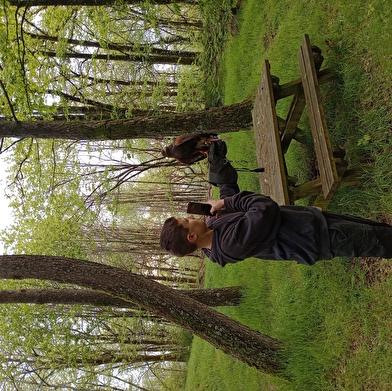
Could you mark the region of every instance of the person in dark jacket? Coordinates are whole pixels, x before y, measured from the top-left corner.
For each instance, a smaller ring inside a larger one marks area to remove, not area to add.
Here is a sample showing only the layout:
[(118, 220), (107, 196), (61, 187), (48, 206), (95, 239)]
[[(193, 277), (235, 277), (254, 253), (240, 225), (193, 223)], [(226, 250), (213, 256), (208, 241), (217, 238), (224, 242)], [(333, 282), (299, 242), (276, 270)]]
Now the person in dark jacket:
[(335, 257), (375, 257), (392, 258), (392, 226), (361, 218), (322, 211), (314, 207), (290, 206), (280, 206), (270, 198), (261, 194), (239, 190), (237, 183), (219, 184), (222, 199), (206, 201), (211, 205), (211, 212), (216, 212), (215, 216), (201, 220), (191, 217), (183, 218), (172, 217), (166, 220), (162, 228), (160, 244), (162, 248), (176, 256), (185, 256), (200, 248), (213, 261), (222, 266), (252, 257), (268, 260), (292, 260), (305, 265), (312, 265), (321, 260), (329, 260)]

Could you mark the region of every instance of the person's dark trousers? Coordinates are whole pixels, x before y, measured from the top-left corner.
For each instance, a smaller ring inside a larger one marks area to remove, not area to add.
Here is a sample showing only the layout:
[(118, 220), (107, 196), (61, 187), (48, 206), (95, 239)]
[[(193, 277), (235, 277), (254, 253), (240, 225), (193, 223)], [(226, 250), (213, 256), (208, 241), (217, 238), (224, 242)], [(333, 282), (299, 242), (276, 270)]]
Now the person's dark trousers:
[(235, 181), (235, 183), (225, 184), (219, 184), (218, 182), (217, 187), (219, 188), (220, 194), (220, 199), (223, 199), (227, 197), (231, 196), (240, 192), (240, 190), (238, 185)]
[(330, 242), (330, 247), (333, 257), (375, 257), (392, 258), (392, 226), (384, 223), (380, 223), (365, 219), (350, 216), (340, 215), (329, 212), (323, 212), (329, 228)]

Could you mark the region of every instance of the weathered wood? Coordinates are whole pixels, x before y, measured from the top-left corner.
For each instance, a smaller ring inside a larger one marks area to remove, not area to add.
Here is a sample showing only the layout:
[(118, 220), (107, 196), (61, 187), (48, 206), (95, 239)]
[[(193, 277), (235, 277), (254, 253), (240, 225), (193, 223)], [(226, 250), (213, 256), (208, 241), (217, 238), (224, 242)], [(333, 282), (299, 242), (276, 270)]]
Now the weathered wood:
[[(272, 84), (275, 78), (271, 77), (269, 63), (265, 61), (252, 114), (259, 165), (265, 167), (266, 171), (260, 175), (260, 186), (263, 193), (270, 196), (281, 205), (293, 203), (295, 200), (317, 195), (315, 205), (321, 206), (325, 209), (330, 201), (336, 189), (340, 184), (345, 185), (354, 183), (358, 175), (350, 174), (343, 156), (334, 155), (331, 144), (322, 103), (319, 85), (330, 81), (337, 76), (332, 69), (316, 70), (315, 59), (308, 35), (305, 35), (299, 51), (298, 56), (301, 73), (301, 78), (282, 85)], [(284, 156), (293, 137), (302, 143), (306, 136), (297, 126), (305, 108), (307, 106), (320, 178), (295, 186), (289, 186)], [(294, 95), (285, 120), (276, 115), (275, 103), (280, 99)], [(322, 65), (319, 60), (318, 66)]]
[(281, 139), (282, 149), (283, 153), (286, 153), (288, 148), (295, 133), (300, 119), (305, 108), (306, 102), (304, 94), (301, 89), (297, 94), (295, 94), (290, 106), (286, 120), (286, 125), (282, 134)]
[[(360, 180), (365, 171), (365, 168), (360, 166), (347, 169), (347, 162), (337, 165), (338, 174), (340, 179), (339, 187), (343, 187), (350, 186), (357, 184)], [(327, 209), (329, 204), (332, 199), (332, 195), (325, 199), (322, 194), (319, 192), (313, 204), (315, 206), (321, 207), (323, 209)]]
[[(306, 105), (306, 102), (302, 86), (302, 79), (300, 78), (292, 82), (287, 83), (279, 87), (275, 92), (275, 99), (279, 100), (290, 95), (294, 95), (287, 115), (285, 120), (286, 124), (281, 134), (282, 147), (283, 153), (286, 153), (292, 139), (294, 139), (300, 142), (304, 142), (304, 138), (298, 137), (302, 134), (298, 130), (298, 124)], [(318, 81), (319, 84), (330, 82), (336, 76), (331, 67), (317, 73)]]
[[(306, 141), (306, 136), (305, 131), (298, 127), (294, 127), (296, 128), (293, 128), (293, 133), (290, 139), (290, 142), (292, 138), (293, 139), (301, 143), (305, 143)], [(281, 141), (284, 134), (285, 130), (287, 126), (287, 121), (284, 119), (278, 116), (277, 118), (278, 120), (279, 132), (281, 136)], [(286, 151), (282, 149), (284, 154), (287, 150), (286, 148)], [(289, 125), (293, 127), (293, 124)]]
[[(322, 184), (320, 178), (314, 180), (306, 182), (297, 186), (289, 186), (288, 189), (290, 195), (290, 199), (294, 201), (296, 200), (305, 198), (317, 195), (317, 196), (321, 194), (322, 188)], [(346, 169), (343, 167), (344, 169), (339, 186), (344, 187), (353, 185), (359, 182), (360, 179), (366, 170), (362, 167), (357, 167)], [(323, 198), (317, 198), (312, 205), (318, 206), (324, 209), (327, 207), (330, 200), (326, 203)]]
[[(302, 80), (303, 79), (299, 78), (295, 80), (278, 86), (280, 87), (274, 91), (275, 100), (279, 100), (296, 94), (302, 89)], [(331, 68), (327, 68), (318, 72), (318, 81), (319, 85), (321, 85), (331, 81), (336, 78), (336, 72)]]
[[(327, 208), (329, 204), (332, 199), (334, 193), (332, 192), (326, 197), (320, 192), (316, 198), (316, 199), (312, 205), (317, 206), (323, 209), (323, 210), (327, 209)], [(340, 186), (342, 182), (341, 182), (344, 175), (347, 170), (348, 163), (342, 158), (335, 158), (335, 162), (337, 169), (339, 181), (338, 185)]]
[(256, 146), (257, 150), (258, 165), (265, 168), (265, 172), (260, 174), (260, 185), (262, 193), (269, 196), (280, 205), (290, 204), (290, 201), (287, 186), (287, 181), (285, 163), (281, 146), (280, 136), (278, 123), (275, 106), (275, 102), (270, 71), (270, 66), (268, 60), (265, 60), (255, 100), (253, 113), (253, 120)]
[(321, 181), (319, 178), (314, 180), (303, 183), (297, 186), (290, 186), (289, 189), (290, 199), (294, 201), (300, 199), (310, 197), (316, 195), (317, 195), (321, 192), (322, 186)]
[(305, 35), (298, 54), (302, 83), (306, 100), (313, 140), (320, 173), (320, 177), (322, 184), (323, 197), (327, 199), (331, 196), (339, 184), (339, 180), (333, 156), (331, 144), (320, 94), (319, 86), (310, 43), (308, 35)]

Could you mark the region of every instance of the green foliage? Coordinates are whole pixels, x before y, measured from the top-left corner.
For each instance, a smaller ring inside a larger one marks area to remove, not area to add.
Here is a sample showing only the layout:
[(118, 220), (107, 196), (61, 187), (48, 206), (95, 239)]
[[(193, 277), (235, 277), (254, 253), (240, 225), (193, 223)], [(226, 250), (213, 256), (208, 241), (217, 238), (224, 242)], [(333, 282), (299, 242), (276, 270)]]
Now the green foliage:
[[(201, 46), (198, 42), (200, 19), (198, 6), (179, 4), (161, 6), (145, 3), (135, 7), (119, 3), (109, 7), (86, 7), (70, 6), (17, 8), (4, 3), (0, 10), (0, 101), (3, 120), (22, 121), (92, 119), (130, 118), (136, 110), (173, 110), (177, 104), (187, 110), (204, 107), (204, 87), (199, 69), (194, 67), (189, 71), (178, 64), (182, 51), (199, 51)], [(93, 143), (58, 140), (40, 140), (27, 138), (23, 140), (3, 140), (1, 152), (8, 151), (7, 159), (10, 166), (7, 190), (14, 213), (15, 223), (1, 234), (7, 252), (53, 255), (94, 260), (164, 279), (178, 287), (194, 286), (200, 260), (193, 258), (174, 261), (157, 251), (162, 212), (167, 213), (166, 203), (157, 212), (148, 204), (166, 180), (158, 168), (153, 174), (143, 174), (143, 165), (131, 171), (139, 162), (152, 160), (162, 147), (162, 142), (142, 141), (106, 141)], [(133, 312), (122, 309), (71, 306), (1, 305), (3, 336), (0, 340), (0, 354), (3, 363), (0, 380), (3, 387), (23, 389), (53, 389), (63, 386), (84, 389), (133, 389), (140, 385), (173, 389), (184, 384), (184, 368), (191, 336), (142, 313), (135, 321)], [(18, 282), (1, 282), (1, 289), (62, 288), (55, 284), (34, 281)], [(142, 355), (153, 350), (154, 343), (142, 342), (149, 337), (157, 340), (156, 354), (164, 355), (160, 361), (146, 365)], [(202, 188), (203, 193), (195, 191), (196, 196), (206, 198), (205, 179), (188, 180), (187, 187)], [(116, 189), (116, 181), (130, 181), (138, 173), (138, 180)], [(191, 173), (183, 172), (182, 177), (200, 176), (201, 165)], [(174, 200), (174, 211), (184, 210), (184, 201)], [(172, 176), (181, 182), (181, 175), (174, 168)], [(184, 87), (180, 83), (181, 74), (190, 74), (184, 82)], [(160, 60), (167, 51), (171, 60)], [(171, 353), (179, 362), (166, 359)], [(122, 61), (111, 59), (122, 54)], [(189, 190), (182, 189), (184, 198)], [(76, 295), (80, 289), (73, 286)]]
[(183, 51), (198, 51), (201, 47), (196, 45), (200, 21), (198, 6), (182, 5), (180, 13), (178, 4), (171, 7), (145, 4), (139, 7), (130, 7), (119, 3), (112, 7), (88, 7), (66, 6), (19, 9), (6, 5), (0, 9), (1, 24), (0, 31), (0, 78), (4, 94), (0, 95), (2, 114), (8, 119), (52, 118), (58, 107), (50, 103), (54, 100), (67, 115), (73, 114), (72, 107), (90, 104), (102, 110), (102, 115), (131, 115), (133, 109), (160, 109), (176, 105), (173, 93), (177, 88), (170, 83), (178, 84), (183, 66), (177, 65)]
[[(339, 78), (332, 88), (323, 90), (334, 145), (345, 145), (350, 162), (371, 164), (359, 187), (339, 190), (331, 204), (335, 210), (370, 216), (392, 213), (390, 169), (391, 73), (390, 31), (391, 9), (388, 0), (341, 2), (243, 0), (238, 15), (233, 15), (230, 8), (238, 2), (205, 0), (199, 5), (205, 21), (200, 44), (197, 28), (186, 27), (175, 37), (180, 44), (169, 40), (174, 30), (170, 24), (163, 30), (159, 27), (162, 20), (180, 22), (184, 15), (198, 18), (196, 7), (176, 4), (172, 7), (144, 6), (135, 8), (119, 4), (114, 7), (54, 7), (24, 10), (6, 6), (0, 9), (0, 78), (3, 90), (0, 98), (3, 116), (19, 120), (51, 118), (58, 107), (70, 118), (77, 105), (64, 92), (84, 104), (93, 101), (106, 108), (98, 114), (104, 118), (131, 116), (136, 109), (159, 108), (175, 104), (184, 109), (197, 108), (204, 97), (210, 105), (235, 102), (253, 97), (260, 75), (262, 59), (269, 58), (274, 73), (285, 82), (298, 76), (296, 53), (303, 33), (309, 33), (313, 42), (323, 49), (326, 65), (337, 68)], [(278, 264), (249, 260), (223, 269), (208, 263), (206, 273), (206, 286), (244, 285), (247, 294), (242, 306), (221, 310), (253, 328), (282, 340), (287, 348), (287, 372), (295, 380), (291, 383), (266, 376), (223, 354), (198, 338), (194, 340), (186, 387), (190, 390), (245, 390), (275, 389), (288, 390), (386, 388), (390, 381), (390, 305), (389, 300), (390, 276), (379, 276), (370, 285), (368, 276), (376, 271), (363, 265), (353, 266), (339, 261), (320, 264), (310, 269), (287, 263)], [(93, 259), (129, 269), (142, 271), (162, 260), (149, 256), (150, 263), (137, 264), (134, 251), (116, 248), (108, 237), (118, 229), (140, 227), (141, 215), (153, 223), (161, 218), (142, 207), (121, 203), (120, 196), (139, 197), (141, 192), (132, 184), (123, 192), (108, 192), (112, 205), (96, 208), (94, 196), (110, 190), (116, 173), (106, 160), (136, 161), (150, 157), (151, 144), (126, 142), (77, 145), (60, 141), (41, 142), (25, 140), (13, 148), (12, 186), (10, 190), (17, 219), (13, 229), (3, 233), (8, 249), (15, 252), (31, 252)], [(109, 387), (114, 370), (129, 381), (124, 387), (131, 388), (134, 374), (128, 368), (137, 347), (126, 344), (131, 330), (139, 330), (140, 323), (111, 311), (81, 313), (81, 308), (67, 309), (59, 307), (49, 312), (28, 306), (1, 308), (4, 317), (2, 337), (3, 381), (12, 383), (17, 375), (25, 376), (26, 369), (42, 368), (41, 377), (27, 379), (36, 381), (54, 373), (52, 380), (82, 388)], [(166, 96), (172, 81), (178, 82), (178, 74), (165, 77), (148, 61), (140, 63), (101, 61), (95, 57), (98, 53), (144, 55), (147, 60), (154, 49), (167, 46), (174, 50), (206, 48), (198, 61), (202, 71), (188, 71), (174, 65), (168, 70), (178, 72), (184, 79), (179, 88), (179, 102)], [(253, 134), (241, 131), (228, 140), (230, 158), (235, 166), (256, 167)], [(309, 172), (309, 149), (295, 146), (288, 152), (289, 173), (299, 177)], [(161, 378), (149, 384), (157, 389), (183, 389), (183, 364), (173, 365), (180, 377), (165, 375), (165, 363), (155, 370)], [(257, 174), (240, 173), (241, 188), (258, 190)], [(69, 53), (82, 51), (95, 53), (90, 60), (70, 60)], [(111, 363), (96, 373), (91, 362), (111, 356)], [(46, 100), (48, 89), (59, 96), (59, 107), (49, 106)], [(177, 211), (184, 206), (174, 199), (166, 210)], [(162, 173), (157, 172), (143, 178), (153, 184)], [(174, 265), (185, 271), (191, 260), (185, 259)], [(42, 40), (31, 36), (31, 32), (47, 34), (51, 39)], [(145, 331), (162, 332), (160, 328), (147, 322)], [(128, 150), (132, 146), (147, 149), (143, 154)], [(20, 283), (8, 282), (3, 288), (19, 288)], [(175, 329), (163, 332), (182, 340)], [(231, 37), (227, 34), (237, 25), (239, 34)], [(285, 110), (290, 102), (281, 102), (277, 110)], [(43, 55), (42, 50), (54, 51), (56, 57)], [(110, 43), (125, 45), (121, 50), (111, 48)], [(31, 280), (22, 286), (42, 286)], [(171, 182), (183, 180), (173, 172)], [(86, 163), (86, 157), (98, 158), (94, 163)], [(145, 238), (152, 230), (143, 226)], [(38, 23), (41, 31), (26, 22)], [(107, 150), (119, 152), (108, 157)], [(3, 147), (12, 146), (8, 139)], [(118, 338), (107, 343), (109, 336)], [(88, 371), (81, 375), (82, 366)], [(300, 126), (308, 127), (306, 120)]]
[(177, 100), (177, 110), (185, 112), (190, 111), (200, 110), (204, 108), (205, 102), (204, 96), (205, 88), (205, 83), (204, 76), (199, 68), (195, 66), (191, 66), (181, 72), (181, 82), (178, 89)]
[[(19, 26), (14, 17), (12, 12), (6, 7), (0, 7), (0, 69), (1, 91), (0, 98), (2, 115), (8, 119), (17, 117), (20, 121), (30, 116), (32, 111), (44, 105), (42, 92), (42, 88), (39, 81), (42, 76), (40, 70), (41, 70), (39, 61), (33, 56), (26, 62), (26, 52), (18, 36)], [(24, 37), (26, 45), (30, 42), (28, 37)]]
[[(172, 347), (176, 332), (169, 326), (159, 324), (140, 316), (136, 313), (128, 314), (122, 309), (117, 310), (82, 306), (56, 306), (56, 311), (49, 311), (44, 306), (20, 305), (1, 305), (2, 331), (0, 355), (5, 366), (0, 376), (3, 385), (8, 383), (11, 378), (22, 390), (30, 384), (35, 385), (37, 389), (48, 387), (59, 387), (63, 384), (95, 385), (106, 386), (108, 390), (115, 386), (125, 389), (132, 384), (134, 376), (139, 376), (135, 383), (145, 376), (147, 385), (149, 380), (142, 359), (148, 351), (153, 352), (153, 340), (157, 341), (158, 350), (153, 353), (159, 354), (159, 344), (163, 349)], [(162, 384), (170, 372), (170, 363), (150, 363), (162, 378)], [(179, 370), (174, 372), (180, 380), (184, 364), (173, 362), (173, 367)], [(30, 373), (26, 382), (26, 371)], [(44, 384), (41, 378), (45, 378)]]
[[(78, 216), (82, 216), (86, 224), (89, 218), (93, 221), (97, 215), (86, 209), (83, 195), (80, 191), (80, 168), (73, 151), (68, 151), (68, 143), (55, 140), (47, 142), (37, 142), (29, 140), (17, 144), (13, 150), (13, 155), (9, 157), (9, 162), (13, 161), (14, 166), (8, 170), (16, 172), (15, 180), (9, 191), (13, 191), (13, 198), (10, 204), (14, 209), (15, 222), (12, 228), (3, 232), (3, 240), (7, 250), (17, 253), (31, 253), (85, 258), (86, 252), (79, 238), (83, 235), (83, 220)], [(73, 166), (68, 164), (73, 160)]]
[[(292, 382), (267, 376), (230, 358), (198, 338), (193, 343), (187, 379), (187, 390), (312, 390), (329, 390), (388, 389), (390, 382), (391, 341), (389, 337), (390, 323), (387, 315), (391, 310), (390, 296), (387, 292), (391, 287), (390, 262), (383, 260), (321, 262), (310, 268), (286, 262), (265, 262), (258, 260), (247, 260), (238, 264), (223, 268), (206, 261), (205, 287), (240, 285), (245, 287), (246, 296), (241, 305), (234, 308), (221, 308), (222, 312), (261, 332), (281, 340), (286, 349), (287, 372)], [(360, 183), (356, 186), (339, 189), (330, 205), (330, 209), (340, 212), (379, 218), (390, 218), (391, 214), (391, 117), (391, 49), (385, 42), (391, 40), (390, 24), (392, 13), (386, 1), (380, 0), (369, 3), (358, 0), (348, 6), (342, 1), (319, 2), (267, 1), (248, 0), (241, 2), (238, 18), (239, 35), (227, 37), (219, 70), (222, 95), (225, 103), (233, 103), (254, 96), (264, 59), (270, 60), (272, 74), (279, 76), (282, 84), (298, 77), (297, 53), (303, 34), (308, 32), (312, 42), (321, 48), (325, 59), (323, 67), (333, 66), (339, 74), (336, 82), (328, 86), (322, 86), (322, 94), (333, 145), (345, 147), (350, 164), (363, 164), (365, 172)], [(309, 145), (301, 146), (294, 142), (286, 156), (289, 174), (304, 179), (311, 173), (311, 139)], [(237, 145), (246, 145), (252, 141), (239, 134), (237, 139), (228, 141), (230, 159), (248, 159), (249, 151), (241, 152)], [(279, 102), (278, 111), (284, 113), (289, 102)], [(299, 126), (306, 131), (310, 127), (305, 116)]]
[(201, 41), (204, 49), (199, 57), (199, 61), (201, 68), (204, 73), (204, 78), (206, 86), (206, 100), (209, 106), (216, 106), (222, 99), (222, 94), (221, 87), (219, 83), (219, 65), (221, 60), (222, 50), (227, 37), (228, 25), (231, 19), (231, 0), (212, 1), (214, 0), (204, 0), (200, 2), (200, 7), (203, 18), (203, 33), (201, 37)]

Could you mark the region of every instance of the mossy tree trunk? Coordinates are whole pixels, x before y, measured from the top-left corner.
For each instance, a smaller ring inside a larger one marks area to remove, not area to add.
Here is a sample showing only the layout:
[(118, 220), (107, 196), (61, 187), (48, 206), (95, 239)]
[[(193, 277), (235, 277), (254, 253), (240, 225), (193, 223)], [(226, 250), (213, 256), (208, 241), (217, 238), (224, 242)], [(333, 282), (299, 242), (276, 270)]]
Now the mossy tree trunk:
[(261, 371), (272, 374), (278, 375), (283, 368), (282, 354), (282, 346), (278, 340), (262, 334), (244, 325), (177, 291), (140, 276), (114, 267), (81, 260), (59, 257), (27, 255), (2, 255), (0, 259), (0, 278), (9, 279), (25, 279), (29, 278), (54, 281), (79, 285), (132, 302), (192, 332), (207, 341), (220, 350)]
[[(83, 305), (98, 306), (106, 306), (124, 308), (141, 308), (128, 301), (104, 293), (88, 289), (25, 289), (15, 290), (0, 290), (0, 304), (18, 303), (41, 304)], [(208, 306), (234, 306), (239, 304), (242, 298), (241, 287), (237, 286), (226, 287), (210, 289), (182, 290), (177, 291)]]
[(110, 140), (144, 138), (156, 138), (176, 136), (181, 134), (206, 132), (225, 133), (251, 129), (253, 125), (251, 111), (254, 104), (250, 101), (245, 101), (240, 103), (216, 108), (212, 108), (195, 112), (181, 113), (162, 112), (158, 114), (138, 115), (128, 119), (93, 121), (30, 121), (0, 121), (0, 137), (31, 138), (48, 138), (82, 140)]

